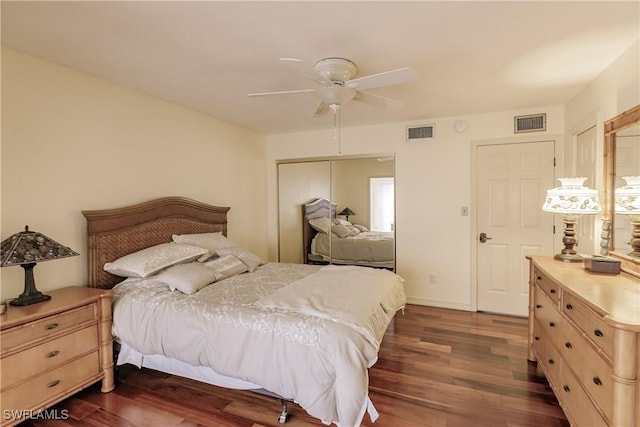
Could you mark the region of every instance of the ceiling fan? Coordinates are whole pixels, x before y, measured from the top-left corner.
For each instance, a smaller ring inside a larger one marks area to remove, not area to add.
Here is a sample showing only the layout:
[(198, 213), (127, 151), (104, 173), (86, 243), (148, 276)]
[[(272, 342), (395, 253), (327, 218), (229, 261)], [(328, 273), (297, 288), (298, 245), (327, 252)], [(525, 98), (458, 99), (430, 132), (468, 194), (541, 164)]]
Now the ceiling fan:
[(357, 68), (353, 61), (343, 58), (330, 57), (319, 60), (311, 68), (300, 59), (292, 58), (279, 58), (288, 64), (306, 77), (320, 85), (316, 88), (273, 92), (251, 93), (247, 95), (251, 97), (259, 96), (282, 95), (301, 93), (311, 93), (321, 99), (313, 117), (322, 116), (331, 110), (336, 114), (343, 105), (353, 100), (388, 109), (398, 109), (404, 104), (400, 101), (370, 93), (363, 90), (406, 83), (417, 80), (419, 76), (412, 68), (406, 67), (366, 76), (354, 78)]

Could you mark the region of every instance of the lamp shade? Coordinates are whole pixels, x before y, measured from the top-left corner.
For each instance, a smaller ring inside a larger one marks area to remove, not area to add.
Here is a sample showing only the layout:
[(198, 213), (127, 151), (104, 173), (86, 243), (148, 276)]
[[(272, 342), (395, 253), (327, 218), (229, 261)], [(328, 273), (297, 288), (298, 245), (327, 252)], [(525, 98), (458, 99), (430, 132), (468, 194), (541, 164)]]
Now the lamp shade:
[(79, 255), (78, 253), (48, 237), (38, 232), (29, 231), (28, 226), (26, 226), (24, 231), (19, 232), (2, 241), (1, 246), (1, 256), (0, 267), (20, 265), (47, 261)]
[(547, 195), (543, 206), (543, 210), (548, 212), (570, 214), (595, 214), (601, 211), (601, 207), (597, 190), (586, 187), (582, 183), (588, 178), (584, 177), (578, 178), (558, 178), (562, 185), (547, 191)]
[(626, 176), (622, 178), (626, 181), (626, 185), (619, 187), (615, 189), (615, 214), (640, 215), (640, 176)]
[(338, 215), (349, 216), (355, 215), (355, 211), (354, 213), (349, 207), (345, 207), (343, 210), (338, 213)]

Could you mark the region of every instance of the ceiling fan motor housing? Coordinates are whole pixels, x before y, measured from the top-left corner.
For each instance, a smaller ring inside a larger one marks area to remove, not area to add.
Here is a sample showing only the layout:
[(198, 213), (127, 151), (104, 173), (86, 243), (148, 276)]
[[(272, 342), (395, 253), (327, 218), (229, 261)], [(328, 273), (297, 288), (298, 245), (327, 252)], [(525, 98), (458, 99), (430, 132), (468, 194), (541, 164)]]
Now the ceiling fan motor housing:
[(357, 68), (354, 62), (347, 59), (341, 58), (327, 58), (317, 61), (314, 65), (314, 70), (319, 74), (325, 77), (335, 83), (342, 84), (352, 79), (352, 77), (356, 74)]

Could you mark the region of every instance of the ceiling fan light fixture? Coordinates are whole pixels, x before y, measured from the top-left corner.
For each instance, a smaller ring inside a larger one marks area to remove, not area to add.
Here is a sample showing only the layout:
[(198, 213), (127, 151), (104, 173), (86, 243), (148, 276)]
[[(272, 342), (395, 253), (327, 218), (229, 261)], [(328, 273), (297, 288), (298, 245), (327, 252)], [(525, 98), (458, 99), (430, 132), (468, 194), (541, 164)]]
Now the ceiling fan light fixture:
[(328, 105), (336, 104), (343, 105), (354, 98), (356, 96), (356, 92), (354, 89), (337, 85), (316, 89), (315, 93), (322, 101), (324, 103)]

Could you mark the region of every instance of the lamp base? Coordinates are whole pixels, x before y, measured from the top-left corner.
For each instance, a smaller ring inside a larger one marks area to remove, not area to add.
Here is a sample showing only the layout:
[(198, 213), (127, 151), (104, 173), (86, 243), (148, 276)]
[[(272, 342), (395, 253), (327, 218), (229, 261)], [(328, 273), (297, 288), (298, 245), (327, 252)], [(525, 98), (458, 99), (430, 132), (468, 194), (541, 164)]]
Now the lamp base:
[(580, 256), (576, 254), (571, 254), (559, 253), (561, 254), (556, 254), (554, 257), (555, 260), (566, 262), (584, 262), (584, 259)]
[(33, 273), (33, 269), (37, 263), (22, 264), (25, 272), (25, 284), (23, 293), (17, 298), (10, 301), (10, 304), (16, 306), (24, 306), (46, 301), (52, 298), (48, 295), (45, 295), (36, 289)]
[(38, 291), (37, 293), (28, 295), (22, 294), (17, 298), (9, 301), (10, 304), (16, 306), (25, 306), (45, 301), (50, 300), (51, 296), (43, 294)]

